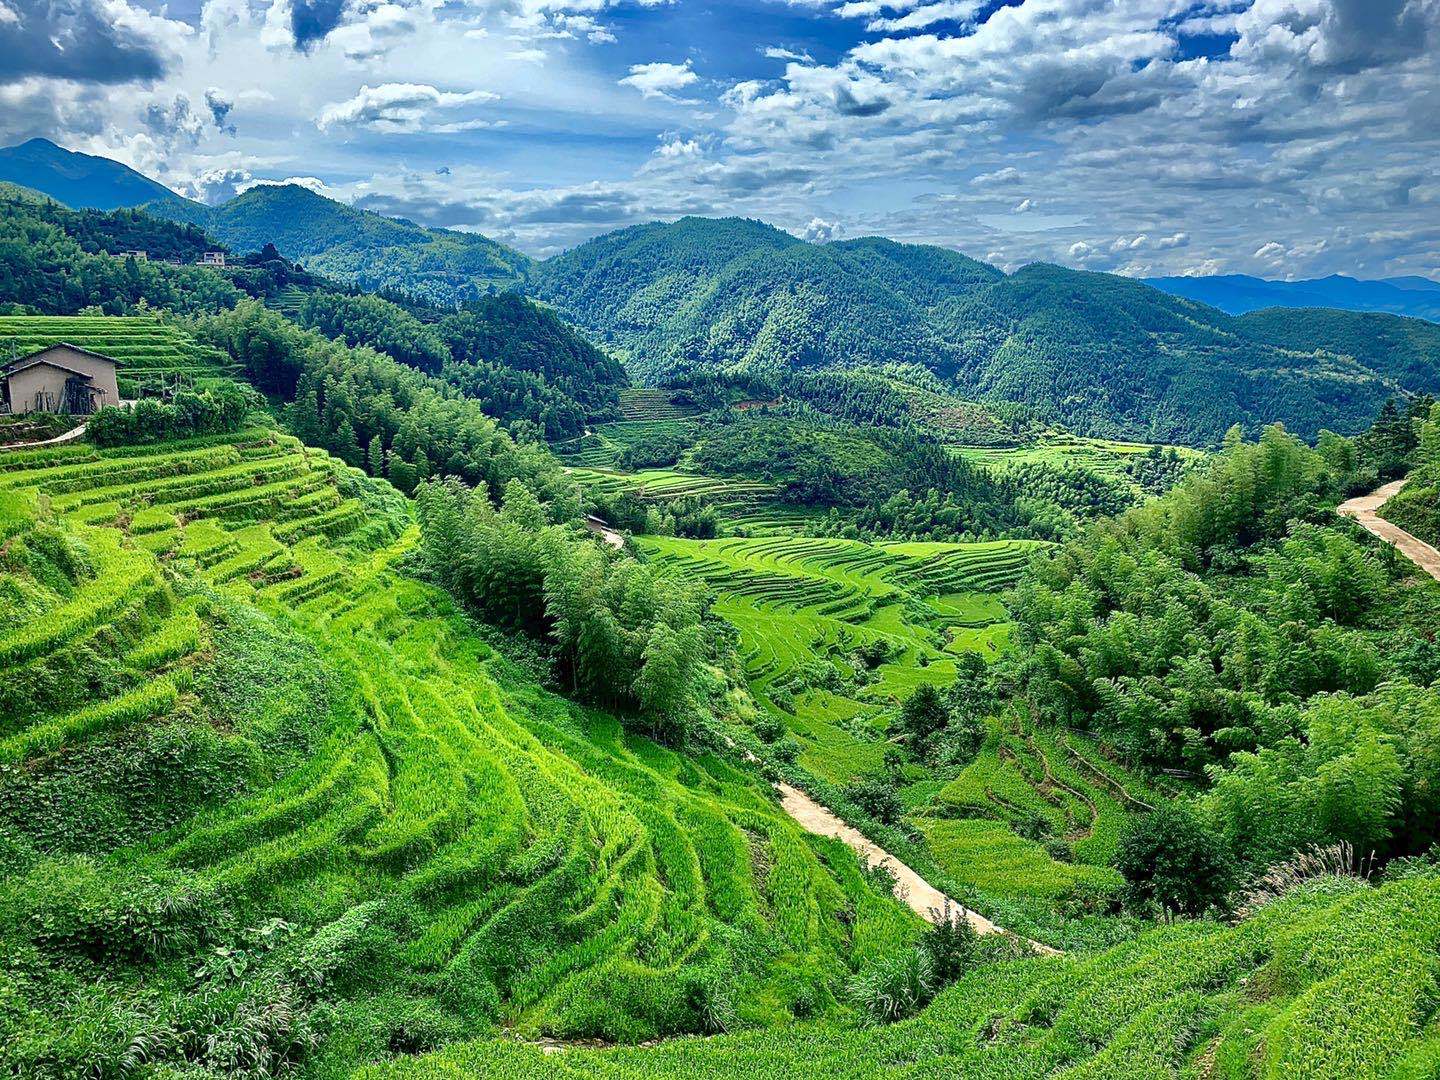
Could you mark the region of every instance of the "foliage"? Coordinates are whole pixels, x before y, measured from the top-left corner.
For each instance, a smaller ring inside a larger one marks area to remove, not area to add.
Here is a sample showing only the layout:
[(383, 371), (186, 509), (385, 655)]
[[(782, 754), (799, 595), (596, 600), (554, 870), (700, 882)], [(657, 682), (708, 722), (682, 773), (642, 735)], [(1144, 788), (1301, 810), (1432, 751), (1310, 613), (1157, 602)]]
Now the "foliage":
[(120, 446), (235, 432), (243, 427), (252, 411), (263, 403), (251, 387), (227, 381), (196, 391), (179, 391), (168, 401), (145, 399), (123, 407), (106, 406), (88, 420), (87, 435), (100, 446)]
[[(638, 226), (597, 238), (538, 266), (532, 288), (580, 325), (625, 348), (645, 380), (698, 378), (714, 371), (773, 382), (827, 368), (925, 367), (956, 388), (962, 398), (1023, 404), (1032, 418), (1092, 434), (1211, 445), (1237, 420), (1252, 430), (1277, 419), (1309, 439), (1325, 427), (1348, 434), (1362, 429), (1397, 384), (1408, 392), (1435, 391), (1434, 328), (1417, 320), (1344, 312), (1275, 312), (1236, 318), (1128, 279), (1034, 263), (1009, 276), (952, 252), (870, 238), (814, 246), (755, 221), (689, 219)], [(874, 383), (797, 390), (862, 423), (897, 415), (898, 402)], [(1297, 365), (1295, 351), (1312, 354)]]
[(642, 710), (653, 732), (681, 742), (697, 722), (704, 697), (703, 667), (713, 648), (702, 620), (704, 601), (700, 590), (670, 575), (658, 575), (629, 556), (613, 556), (585, 536), (569, 533), (564, 526), (546, 526), (544, 510), (519, 480), (510, 481), (498, 512), (482, 490), (473, 493), (454, 481), (423, 484), (416, 495), (422, 538), (421, 557), (430, 574), (470, 609), (488, 621), (517, 629), (549, 644), (554, 649), (557, 679), (583, 697), (613, 708)]
[(195, 336), (228, 352), (260, 390), (293, 400), (289, 412), (292, 430), (308, 444), (330, 449), (354, 467), (374, 469), (380, 457), (361, 449), (380, 436), (388, 478), (408, 494), (419, 482), (437, 475), (455, 476), (502, 492), (511, 479), (521, 479), (551, 505), (554, 516), (560, 520), (578, 514), (578, 495), (553, 458), (538, 445), (516, 443), (478, 407), (441, 380), (422, 374), (368, 348), (350, 348), (298, 327), (256, 303), (246, 302), (227, 312), (194, 321)]
[(1164, 802), (1148, 813), (1133, 816), (1121, 839), (1116, 864), (1126, 879), (1129, 899), (1137, 905), (1192, 916), (1204, 914), (1211, 907), (1220, 903), (1230, 887), (1230, 873), (1221, 848), (1205, 825), (1184, 803)]
[(524, 279), (531, 263), (524, 255), (476, 233), (430, 229), (342, 204), (295, 185), (259, 185), (214, 208), (168, 200), (148, 204), (143, 208), (155, 216), (196, 225), (234, 250), (251, 251), (271, 242), (285, 257), (302, 262), (319, 273), (355, 284), (367, 290), (402, 292), (447, 304), (477, 297), (492, 289), (509, 287)]
[(1211, 827), (1245, 866), (1261, 867), (1305, 846), (1342, 839), (1398, 855), (1427, 846), (1434, 830), (1428, 791), (1434, 769), (1424, 747), (1440, 728), (1433, 718), (1432, 691), (1398, 679), (1427, 678), (1424, 658), (1401, 646), (1436, 626), (1436, 592), (1400, 581), (1393, 559), (1332, 524), (1323, 511), (1348, 487), (1349, 476), (1332, 466), (1335, 444), (1315, 450), (1272, 428), (1255, 445), (1235, 442), (1203, 471), (1193, 472), (1166, 496), (1093, 530), (1029, 573), (1012, 598), (1021, 648), (1010, 663), (1011, 675), (1043, 717), (1101, 732), (1131, 756), (1162, 766), (1207, 770), (1214, 786), (1204, 805)]

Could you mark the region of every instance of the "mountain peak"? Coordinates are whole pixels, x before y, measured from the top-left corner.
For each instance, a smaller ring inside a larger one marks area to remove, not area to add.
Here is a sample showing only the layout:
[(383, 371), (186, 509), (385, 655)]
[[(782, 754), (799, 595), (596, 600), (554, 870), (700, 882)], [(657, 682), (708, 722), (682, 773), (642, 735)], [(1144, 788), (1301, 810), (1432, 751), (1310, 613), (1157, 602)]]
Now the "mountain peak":
[(45, 138), (36, 137), (18, 145), (0, 149), (0, 180), (21, 185), (36, 190), (72, 207), (108, 210), (159, 201), (186, 202), (168, 188), (121, 163), (106, 158), (68, 150)]

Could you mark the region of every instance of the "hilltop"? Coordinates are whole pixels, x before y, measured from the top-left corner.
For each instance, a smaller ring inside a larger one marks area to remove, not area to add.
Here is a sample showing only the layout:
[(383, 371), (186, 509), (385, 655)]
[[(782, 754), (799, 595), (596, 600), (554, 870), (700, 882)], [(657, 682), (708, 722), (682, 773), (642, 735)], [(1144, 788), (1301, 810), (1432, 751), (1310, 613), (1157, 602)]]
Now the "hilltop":
[[(771, 377), (786, 370), (900, 364), (921, 365), (982, 401), (1024, 402), (1039, 417), (1093, 434), (1187, 443), (1213, 443), (1235, 421), (1254, 427), (1277, 418), (1308, 437), (1323, 429), (1356, 431), (1389, 395), (1440, 388), (1425, 342), (1406, 338), (1382, 355), (1363, 342), (1333, 351), (1312, 343), (1299, 319), (1244, 320), (1121, 277), (1035, 264), (1010, 275), (950, 251), (871, 238), (814, 246), (756, 221), (688, 219), (667, 225), (645, 225), (604, 236), (540, 265), (532, 288), (582, 326), (627, 351), (631, 367), (642, 379), (665, 380), (707, 370)], [(1361, 339), (1392, 316), (1329, 314), (1337, 328), (1367, 321)]]
[(43, 138), (35, 138), (15, 146), (0, 148), (0, 179), (39, 191), (69, 206), (107, 210), (150, 203), (162, 204), (178, 210), (190, 203), (165, 186), (122, 164), (106, 158), (66, 150)]
[(309, 269), (372, 291), (395, 290), (449, 304), (522, 284), (530, 271), (530, 258), (480, 234), (430, 228), (351, 207), (296, 185), (260, 185), (214, 207), (164, 201), (145, 204), (145, 209), (161, 216), (194, 224), (225, 244), (241, 251), (257, 250), (270, 243), (289, 259), (305, 263)]

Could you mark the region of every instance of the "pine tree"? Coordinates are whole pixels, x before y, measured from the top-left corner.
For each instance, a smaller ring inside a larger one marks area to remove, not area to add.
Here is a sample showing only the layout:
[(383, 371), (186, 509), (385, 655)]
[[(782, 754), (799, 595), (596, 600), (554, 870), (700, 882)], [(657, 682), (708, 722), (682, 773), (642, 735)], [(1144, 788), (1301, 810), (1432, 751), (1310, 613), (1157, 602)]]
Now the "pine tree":
[(376, 434), (370, 442), (367, 454), (367, 464), (370, 475), (377, 477), (385, 476), (385, 454), (381, 436)]

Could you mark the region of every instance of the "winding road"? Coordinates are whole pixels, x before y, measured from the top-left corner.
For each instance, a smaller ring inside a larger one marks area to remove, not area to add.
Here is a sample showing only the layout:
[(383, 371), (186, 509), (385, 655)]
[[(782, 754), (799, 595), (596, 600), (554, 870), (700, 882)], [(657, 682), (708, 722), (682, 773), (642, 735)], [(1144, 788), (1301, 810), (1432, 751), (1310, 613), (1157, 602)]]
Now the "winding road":
[(1352, 519), (1378, 538), (1390, 544), (1433, 578), (1440, 581), (1440, 551), (1378, 515), (1377, 510), (1402, 488), (1406, 481), (1400, 480), (1386, 484), (1369, 494), (1350, 499), (1337, 508), (1338, 513)]

